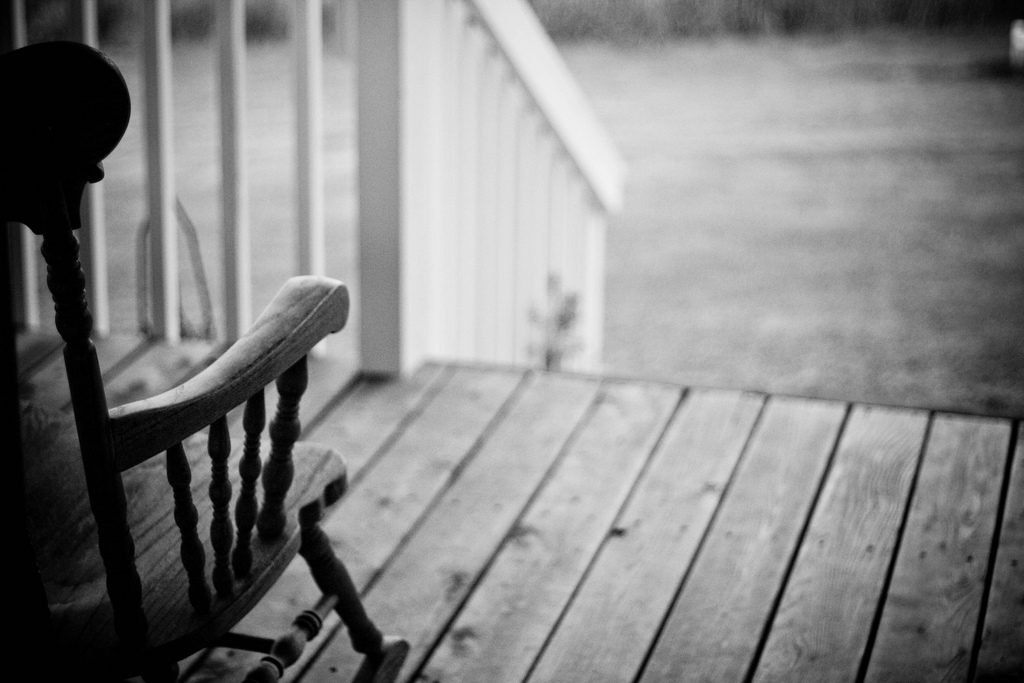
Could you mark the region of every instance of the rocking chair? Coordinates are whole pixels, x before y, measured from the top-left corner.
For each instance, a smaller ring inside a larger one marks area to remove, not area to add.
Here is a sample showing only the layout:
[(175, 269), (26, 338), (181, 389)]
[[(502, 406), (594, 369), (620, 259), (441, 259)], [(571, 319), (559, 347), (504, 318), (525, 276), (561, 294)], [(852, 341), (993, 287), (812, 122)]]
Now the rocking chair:
[[(348, 313), (348, 294), (342, 283), (322, 277), (291, 278), (250, 330), (205, 370), (171, 391), (108, 411), (95, 349), (90, 337), (92, 326), (78, 250), (79, 207), (85, 183), (102, 179), (101, 161), (114, 148), (127, 127), (130, 105), (126, 84), (114, 64), (94, 49), (75, 43), (37, 44), (0, 56), (0, 84), (5, 102), (0, 121), (0, 219), (23, 222), (40, 235), (72, 399), (74, 424), (32, 430), (25, 452), (37, 456), (25, 464), (29, 530), (48, 600), (53, 660), (77, 678), (111, 680), (140, 675), (147, 681), (175, 681), (179, 660), (213, 644), (249, 644), (266, 655), (246, 680), (275, 682), (295, 660), (331, 610), (337, 611), (364, 663), (356, 681), (393, 681), (409, 649), (404, 640), (383, 636), (368, 618), (345, 568), (318, 524), (345, 489), (345, 465), (339, 454), (325, 447), (296, 441), (299, 434), (298, 405), (307, 381), (305, 356), (326, 334), (342, 329)], [(232, 635), (230, 631), (274, 584), (297, 553), (303, 557), (324, 597), (276, 641)], [(280, 399), (269, 429), (269, 457), (262, 463), (260, 453), (265, 417), (263, 387), (276, 379)], [(228, 413), (244, 403), (244, 444), (232, 453), (228, 428)], [(213, 562), (208, 563), (203, 541), (209, 542)], [(262, 475), (262, 503), (256, 500)], [(196, 436), (208, 426), (208, 438)]]

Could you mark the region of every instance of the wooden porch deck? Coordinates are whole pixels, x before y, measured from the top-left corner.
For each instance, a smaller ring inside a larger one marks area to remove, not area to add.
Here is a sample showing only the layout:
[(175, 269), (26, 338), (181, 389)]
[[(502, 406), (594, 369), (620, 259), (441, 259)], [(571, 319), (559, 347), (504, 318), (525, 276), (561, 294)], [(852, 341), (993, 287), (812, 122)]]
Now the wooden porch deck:
[[(406, 670), (409, 681), (854, 681), (1024, 681), (1024, 456), (1018, 420), (509, 369), (429, 365), (400, 382), (358, 378), (326, 361), (315, 361), (302, 413), (306, 438), (334, 445), (348, 457), (352, 487), (326, 528), (365, 594), (369, 611), (385, 630), (406, 636), (414, 646)], [(189, 343), (175, 348), (111, 339), (98, 344), (112, 405), (157, 391), (188, 376), (209, 357), (209, 345)], [(67, 403), (61, 360), (49, 338), (19, 338), (23, 396), (58, 407)], [(295, 566), (245, 626), (261, 634), (276, 634), (313, 599), (301, 566)], [(296, 678), (303, 681), (349, 680), (356, 664), (336, 623), (330, 623)], [(239, 680), (251, 656), (219, 648), (187, 662), (184, 680)]]

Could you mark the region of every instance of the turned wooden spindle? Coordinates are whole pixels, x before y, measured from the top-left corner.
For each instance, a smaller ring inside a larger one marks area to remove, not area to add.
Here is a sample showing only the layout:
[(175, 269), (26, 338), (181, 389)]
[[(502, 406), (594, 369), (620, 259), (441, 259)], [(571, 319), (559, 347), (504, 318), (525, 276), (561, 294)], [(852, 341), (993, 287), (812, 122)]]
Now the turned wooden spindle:
[(205, 552), (198, 533), (198, 513), (192, 498), (190, 485), (192, 478), (188, 460), (182, 445), (178, 443), (170, 448), (166, 454), (166, 469), (168, 482), (172, 488), (174, 499), (174, 518), (181, 536), (180, 550), (182, 564), (186, 571), (189, 583), (188, 593), (191, 604), (200, 613), (207, 613), (211, 604), (211, 594), (205, 575)]
[(335, 596), (323, 596), (314, 609), (304, 611), (296, 617), (289, 632), (276, 640), (267, 656), (262, 658), (259, 665), (250, 671), (244, 680), (244, 683), (277, 683), (284, 675), (285, 669), (300, 658), (308, 642), (317, 636), (322, 627), (324, 619), (335, 604), (336, 600)]
[(256, 487), (262, 468), (260, 454), (261, 436), (265, 423), (265, 403), (263, 390), (261, 389), (246, 401), (243, 419), (245, 438), (243, 452), (239, 465), (241, 488), (236, 504), (235, 511), (237, 538), (232, 557), (232, 564), (236, 576), (248, 576), (252, 563), (251, 538), (252, 530), (255, 525), (258, 508), (256, 496)]
[(230, 512), (232, 489), (228, 473), (228, 460), (230, 452), (230, 436), (228, 430), (226, 417), (220, 417), (210, 425), (208, 447), (211, 464), (211, 481), (209, 487), (210, 498), (213, 508), (213, 518), (211, 522), (210, 534), (214, 555), (213, 584), (219, 595), (230, 595), (233, 591), (233, 577), (230, 560), (234, 532)]
[(335, 610), (348, 631), (353, 649), (369, 658), (378, 658), (384, 655), (384, 636), (368, 617), (349, 573), (332, 548), (329, 539), (319, 525), (323, 515), (323, 506), (319, 503), (313, 503), (302, 508), (299, 512), (301, 535), (300, 554), (308, 565), (315, 582), (323, 593), (337, 597)]
[(276, 382), (279, 398), (276, 414), (270, 425), (271, 452), (262, 474), (264, 497), (263, 504), (258, 517), (257, 528), (261, 537), (272, 538), (281, 534), (285, 526), (284, 501), (293, 478), (292, 448), (302, 428), (298, 416), (300, 399), (306, 388), (308, 380), (306, 358), (303, 357), (280, 376)]
[(42, 252), (47, 265), (47, 283), (54, 302), (56, 328), (65, 342), (64, 356), (91, 508), (97, 523), (99, 548), (106, 572), (106, 583), (114, 614), (115, 629), (121, 641), (129, 648), (138, 650), (145, 646), (147, 636), (147, 621), (143, 611), (141, 582), (134, 563), (135, 549), (127, 520), (127, 505), (122, 482), (113, 455), (106, 399), (95, 348), (90, 338), (92, 323), (85, 292), (85, 278), (79, 258), (79, 244), (69, 224), (55, 225), (43, 232)]

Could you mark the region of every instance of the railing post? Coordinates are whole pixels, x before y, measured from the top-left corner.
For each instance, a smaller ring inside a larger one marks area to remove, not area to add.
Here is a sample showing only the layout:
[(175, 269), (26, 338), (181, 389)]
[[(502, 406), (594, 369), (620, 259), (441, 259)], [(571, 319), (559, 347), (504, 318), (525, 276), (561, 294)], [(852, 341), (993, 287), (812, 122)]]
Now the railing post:
[(247, 330), (252, 321), (251, 246), (247, 179), (244, 148), (245, 116), (245, 0), (221, 0), (216, 3), (219, 56), (219, 81), (222, 189), (222, 222), (224, 281), (224, 306), (227, 341), (233, 341)]
[(299, 271), (303, 274), (324, 275), (325, 269), (324, 216), (322, 133), (323, 129), (322, 110), (322, 0), (295, 0), (296, 18), (295, 24), (297, 60), (296, 90), (298, 224), (299, 230)]
[(151, 281), (153, 333), (170, 341), (177, 341), (180, 337), (179, 288), (174, 172), (172, 134), (171, 73), (170, 0), (143, 0), (145, 96), (145, 115), (148, 203), (152, 252), (152, 274)]
[[(82, 205), (82, 228), (79, 232), (82, 262), (86, 275), (94, 323), (94, 335), (105, 336), (110, 332), (110, 315), (104, 190), (101, 182), (86, 185)], [(97, 0), (74, 0), (69, 7), (70, 13), (69, 20), (71, 36), (89, 46), (98, 47), (98, 33)]]
[[(11, 277), (13, 289), (13, 317), (16, 322), (27, 329), (37, 328), (40, 324), (40, 309), (38, 293), (38, 253), (34, 236), (26, 226), (16, 224), (6, 231), (6, 235), (1, 238), (9, 240), (12, 270)], [(10, 5), (4, 9), (9, 11), (8, 24), (5, 32), (4, 41), (11, 50), (23, 47), (27, 42), (25, 9), (24, 0), (10, 0)], [(0, 106), (16, 106), (8, 102)]]
[(402, 192), (400, 85), (401, 0), (360, 0), (357, 12), (357, 136), (358, 162), (360, 343), (361, 367), (368, 372), (396, 373), (409, 368), (414, 361), (405, 352), (403, 297), (403, 277)]

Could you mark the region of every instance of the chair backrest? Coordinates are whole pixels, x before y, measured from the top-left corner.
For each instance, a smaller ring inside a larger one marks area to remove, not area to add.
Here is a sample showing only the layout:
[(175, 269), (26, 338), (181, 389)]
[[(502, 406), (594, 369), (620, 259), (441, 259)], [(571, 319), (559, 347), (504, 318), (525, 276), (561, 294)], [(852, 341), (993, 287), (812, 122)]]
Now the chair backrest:
[(146, 620), (142, 609), (141, 586), (134, 562), (135, 550), (128, 526), (125, 494), (112, 447), (106, 398), (95, 350), (91, 340), (92, 324), (75, 230), (81, 227), (80, 204), (85, 185), (103, 178), (101, 161), (112, 151), (126, 130), (130, 114), (129, 91), (117, 67), (98, 51), (78, 43), (58, 42), (32, 45), (0, 56), (0, 88), (5, 100), (0, 119), (0, 220), (21, 222), (43, 238), (42, 250), (47, 266), (47, 283), (54, 300), (56, 327), (65, 343), (64, 356), (92, 511), (97, 523), (99, 544), (119, 640), (129, 649), (141, 649), (146, 643)]

